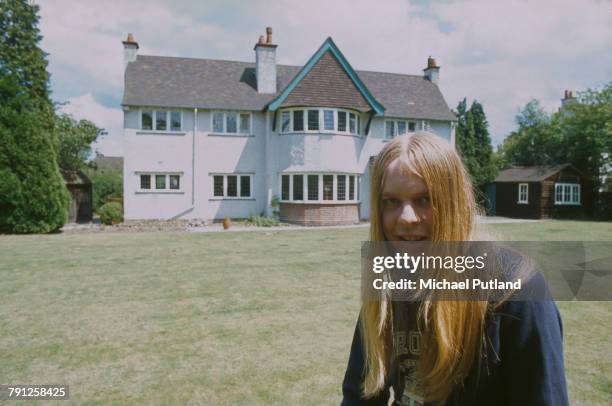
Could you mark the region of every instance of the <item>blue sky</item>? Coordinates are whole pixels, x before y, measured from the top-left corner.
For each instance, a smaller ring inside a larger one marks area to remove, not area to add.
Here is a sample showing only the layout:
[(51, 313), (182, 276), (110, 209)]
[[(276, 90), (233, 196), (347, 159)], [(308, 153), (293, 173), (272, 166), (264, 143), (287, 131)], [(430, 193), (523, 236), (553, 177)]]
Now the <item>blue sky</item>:
[(612, 78), (612, 15), (609, 2), (594, 0), (569, 0), (507, 1), (473, 0), (458, 1), (356, 0), (267, 1), (263, 0), (138, 1), (101, 0), (96, 2), (81, 1), (47, 0), (37, 2), (41, 8), (42, 47), (49, 55), (52, 95), (55, 101), (68, 102), (62, 109), (78, 118), (87, 118), (109, 132), (95, 147), (105, 155), (121, 155), (122, 114), (120, 104), (123, 88), (123, 50), (121, 42), (131, 31), (139, 43), (141, 54), (254, 61), (253, 46), (267, 26), (273, 26), (279, 64), (303, 65), (327, 37), (331, 36), (355, 69), (421, 74), (429, 55), (435, 57), (440, 67), (440, 86), (450, 108), (454, 108), (463, 97), (482, 102), (487, 115), (494, 144), (499, 144), (514, 127), (514, 116), (530, 99), (537, 98), (550, 113), (557, 109), (565, 89), (577, 91), (601, 86)]

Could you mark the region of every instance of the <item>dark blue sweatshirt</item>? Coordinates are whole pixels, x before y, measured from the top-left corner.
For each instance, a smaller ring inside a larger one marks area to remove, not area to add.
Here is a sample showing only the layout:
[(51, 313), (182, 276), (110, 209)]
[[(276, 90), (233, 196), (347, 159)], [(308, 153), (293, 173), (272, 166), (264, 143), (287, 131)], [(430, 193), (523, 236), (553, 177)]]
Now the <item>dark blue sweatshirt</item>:
[[(553, 301), (508, 301), (497, 308), (486, 320), (487, 352), (475, 364), (462, 386), (458, 386), (447, 401), (446, 405), (482, 405), (561, 406), (568, 405), (568, 400), (564, 369), (562, 339), (562, 322), (556, 306)], [(394, 337), (394, 347), (399, 354), (393, 363), (386, 389), (373, 399), (365, 400), (361, 398), (361, 384), (363, 380), (364, 359), (359, 327), (356, 327), (344, 381), (342, 406), (363, 405), (388, 405), (391, 386), (394, 393), (394, 405), (422, 406), (430, 403), (419, 403), (423, 400), (410, 394), (409, 387), (415, 369), (411, 368), (419, 358), (411, 356), (419, 350), (418, 339), (410, 329)]]

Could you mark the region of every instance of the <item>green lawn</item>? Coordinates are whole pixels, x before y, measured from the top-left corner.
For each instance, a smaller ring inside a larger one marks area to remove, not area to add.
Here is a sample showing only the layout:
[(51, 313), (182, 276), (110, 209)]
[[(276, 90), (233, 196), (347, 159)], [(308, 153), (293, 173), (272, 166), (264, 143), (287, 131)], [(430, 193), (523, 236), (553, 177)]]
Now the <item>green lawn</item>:
[[(367, 237), (367, 229), (341, 230), (268, 231), (253, 233), (102, 234), (31, 236), (0, 236), (0, 383), (70, 384), (70, 403), (114, 404), (257, 404), (339, 404), (341, 384), (359, 306), (359, 243)], [(612, 395), (611, 302), (559, 303), (564, 320), (566, 363), (572, 404), (607, 405)], [(546, 222), (496, 225), (493, 231), (506, 238), (518, 240), (612, 240), (612, 223)]]

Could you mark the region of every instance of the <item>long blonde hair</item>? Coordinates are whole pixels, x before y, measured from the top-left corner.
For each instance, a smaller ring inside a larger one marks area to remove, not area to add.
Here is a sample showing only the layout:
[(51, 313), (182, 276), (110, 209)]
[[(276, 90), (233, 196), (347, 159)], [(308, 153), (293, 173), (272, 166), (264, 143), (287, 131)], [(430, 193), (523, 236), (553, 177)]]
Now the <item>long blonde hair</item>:
[[(370, 241), (384, 241), (381, 198), (386, 176), (386, 168), (396, 159), (421, 178), (427, 186), (433, 215), (433, 225), (430, 238), (434, 241), (467, 241), (473, 239), (477, 209), (472, 184), (458, 154), (450, 144), (438, 136), (427, 132), (419, 132), (409, 136), (397, 137), (386, 145), (375, 160), (371, 172), (371, 220)], [(419, 389), (428, 401), (443, 402), (448, 398), (455, 386), (464, 380), (481, 351), (483, 343), (484, 321), (487, 311), (487, 301), (435, 301), (423, 300), (419, 306), (417, 320), (422, 337), (421, 353), (418, 369)], [(361, 332), (365, 358), (365, 373), (363, 391), (365, 397), (372, 397), (382, 390), (387, 380), (393, 354), (393, 329), (391, 300), (364, 300), (360, 315)]]

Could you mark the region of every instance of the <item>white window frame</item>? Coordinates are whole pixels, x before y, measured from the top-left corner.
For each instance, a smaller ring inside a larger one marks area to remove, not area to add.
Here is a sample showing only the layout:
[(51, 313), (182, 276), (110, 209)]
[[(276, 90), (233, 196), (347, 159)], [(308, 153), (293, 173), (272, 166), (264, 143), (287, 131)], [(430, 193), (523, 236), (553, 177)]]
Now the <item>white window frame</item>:
[[(555, 191), (554, 189), (555, 200), (554, 205), (581, 205), (581, 185), (576, 183), (563, 183), (555, 183)], [(569, 199), (565, 199), (566, 194), (564, 193), (567, 188), (569, 191)], [(577, 190), (578, 200), (574, 200), (574, 190)], [(560, 194), (561, 200), (558, 199), (558, 190), (562, 191)]]
[[(184, 116), (182, 110), (174, 109), (147, 108), (139, 108), (139, 114), (138, 123), (139, 132), (162, 133), (169, 133), (171, 134), (184, 133)], [(157, 130), (156, 119), (155, 119), (157, 112), (165, 112), (166, 116), (166, 130)], [(144, 111), (150, 111), (152, 114), (152, 129), (143, 129), (142, 122), (142, 116)], [(171, 112), (176, 112), (180, 113), (180, 121), (181, 125), (179, 130), (171, 130)]]
[[(210, 173), (210, 183), (211, 187), (210, 200), (254, 200), (254, 194), (253, 185), (254, 173), (245, 173), (240, 172), (236, 173)], [(223, 196), (214, 196), (214, 176), (223, 176)], [(228, 176), (237, 176), (237, 196), (228, 196)], [(241, 176), (248, 176), (250, 181), (249, 189), (251, 194), (248, 196), (241, 196), (241, 187), (242, 189), (241, 180)]]
[[(288, 108), (280, 110), (278, 116), (278, 133), (281, 134), (306, 133), (317, 134), (321, 133), (330, 134), (338, 134), (362, 137), (361, 128), (362, 118), (360, 112), (352, 110), (329, 107), (302, 107), (300, 108)], [(319, 110), (319, 130), (308, 130), (308, 110)], [(294, 131), (293, 114), (294, 111), (303, 111), (304, 130)], [(334, 130), (329, 130), (325, 129), (325, 125), (324, 115), (326, 110), (334, 112)], [(338, 112), (342, 111), (346, 113), (346, 131), (338, 131)], [(283, 131), (282, 126), (283, 121), (282, 118), (283, 112), (289, 112), (289, 131)], [(350, 114), (354, 114), (356, 118), (356, 132), (350, 132)]]
[[(520, 204), (528, 204), (529, 200), (529, 184), (527, 183), (519, 183), (518, 186), (518, 199), (517, 203)], [(524, 199), (522, 198), (523, 192), (523, 188), (524, 190)]]
[[(392, 139), (398, 136), (413, 133), (417, 130), (417, 122), (415, 121), (403, 119), (385, 119), (383, 126), (383, 133), (384, 139)], [(392, 123), (394, 135), (391, 138), (387, 137), (386, 127), (387, 129), (387, 123)], [(405, 133), (399, 134), (399, 123), (403, 123), (405, 127)], [(410, 123), (414, 124), (414, 131), (410, 130)], [(426, 121), (421, 121), (421, 129), (423, 129), (423, 124)]]
[[(330, 203), (359, 203), (359, 186), (361, 175), (354, 173), (337, 172), (332, 173), (292, 172), (280, 173), (279, 180), (280, 202), (287, 203), (325, 204)], [(308, 200), (308, 176), (318, 175), (318, 200)], [(323, 200), (323, 175), (332, 175), (333, 195), (332, 200)], [(303, 175), (302, 194), (302, 200), (293, 200), (293, 180), (295, 175)], [(344, 186), (345, 192), (345, 200), (337, 200), (338, 184), (338, 176), (345, 176)], [(283, 190), (282, 177), (287, 175), (289, 176), (289, 199), (283, 199)], [(351, 175), (353, 178), (354, 196), (353, 200), (349, 200), (350, 180)]]
[[(137, 184), (136, 193), (184, 193), (184, 172), (170, 172), (148, 171), (136, 171), (135, 173), (137, 180)], [(150, 189), (145, 189), (141, 188), (141, 175), (150, 175)], [(179, 176), (179, 189), (170, 189), (170, 176)], [(165, 176), (165, 189), (158, 189), (156, 182), (156, 176)]]
[[(248, 136), (253, 136), (253, 113), (246, 111), (212, 110), (210, 114), (210, 134), (219, 135)], [(227, 132), (227, 114), (234, 114), (237, 116), (236, 127), (236, 132)], [(241, 123), (240, 114), (249, 114), (249, 133), (244, 133), (240, 132), (240, 127)], [(222, 114), (222, 127), (223, 127), (221, 132), (215, 131), (214, 126), (214, 115), (217, 113)]]

